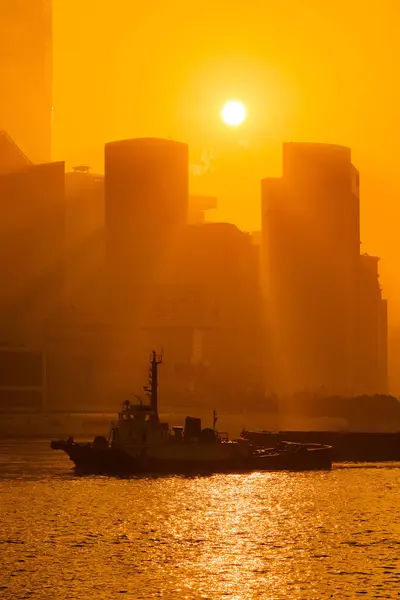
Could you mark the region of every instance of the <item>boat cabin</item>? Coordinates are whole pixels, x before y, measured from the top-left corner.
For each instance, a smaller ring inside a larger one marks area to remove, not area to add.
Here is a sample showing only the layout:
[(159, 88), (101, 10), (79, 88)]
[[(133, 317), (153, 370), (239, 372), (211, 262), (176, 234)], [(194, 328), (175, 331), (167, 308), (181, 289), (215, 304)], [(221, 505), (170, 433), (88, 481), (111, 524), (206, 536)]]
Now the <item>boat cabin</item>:
[(220, 436), (213, 429), (207, 428), (202, 429), (200, 419), (191, 417), (186, 417), (185, 422), (185, 426), (175, 426), (170, 429), (168, 423), (160, 422), (158, 414), (150, 405), (138, 404), (131, 404), (128, 400), (123, 403), (123, 408), (118, 414), (118, 422), (112, 424), (111, 433), (111, 444), (113, 447), (122, 446), (157, 444), (169, 442), (174, 443), (220, 443), (226, 440), (224, 436)]

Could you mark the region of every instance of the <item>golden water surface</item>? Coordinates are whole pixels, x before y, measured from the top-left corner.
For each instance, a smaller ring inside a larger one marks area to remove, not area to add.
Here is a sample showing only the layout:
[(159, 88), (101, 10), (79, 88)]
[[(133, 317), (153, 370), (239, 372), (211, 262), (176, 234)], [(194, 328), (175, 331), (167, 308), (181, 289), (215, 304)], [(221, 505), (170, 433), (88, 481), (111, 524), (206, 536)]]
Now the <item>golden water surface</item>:
[(400, 598), (400, 465), (341, 465), (329, 472), (299, 473), (260, 473), (187, 478), (179, 477), (121, 479), (102, 477), (78, 477), (71, 472), (69, 460), (60, 452), (51, 451), (45, 442), (0, 443), (0, 598), (7, 600), (109, 600), (118, 598), (147, 599), (219, 599), (242, 600), (255, 599)]

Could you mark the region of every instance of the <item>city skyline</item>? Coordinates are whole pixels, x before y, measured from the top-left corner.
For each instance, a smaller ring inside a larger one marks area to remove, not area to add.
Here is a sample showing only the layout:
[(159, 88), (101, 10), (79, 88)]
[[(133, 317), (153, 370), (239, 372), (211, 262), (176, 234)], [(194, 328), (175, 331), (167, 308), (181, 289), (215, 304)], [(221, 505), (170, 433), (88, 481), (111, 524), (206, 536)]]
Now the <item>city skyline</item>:
[[(254, 4), (245, 19), (235, 3), (227, 11), (225, 3), (204, 2), (193, 19), (180, 0), (170, 6), (159, 4), (155, 12), (143, 5), (132, 14), (131, 2), (120, 0), (114, 4), (84, 3), (72, 0), (54, 5), (55, 67), (55, 159), (66, 159), (69, 166), (89, 162), (96, 172), (102, 165), (102, 143), (116, 139), (150, 136), (172, 138), (189, 143), (192, 163), (199, 163), (203, 152), (213, 156), (213, 172), (192, 178), (190, 191), (219, 197), (218, 220), (232, 221), (247, 231), (260, 227), (259, 181), (263, 176), (280, 176), (280, 145), (284, 140), (336, 143), (352, 148), (354, 160), (363, 174), (362, 247), (382, 256), (382, 282), (391, 301), (391, 323), (400, 324), (400, 289), (395, 266), (400, 260), (395, 223), (400, 216), (396, 199), (400, 193), (400, 182), (397, 176), (396, 141), (400, 134), (397, 114), (399, 87), (395, 74), (400, 51), (395, 25), (400, 8), (390, 0), (366, 5), (358, 1), (350, 4), (342, 0), (321, 9), (316, 0), (275, 2), (272, 9), (261, 2)], [(248, 118), (241, 128), (232, 133), (219, 120), (220, 107), (231, 97), (240, 97), (248, 108)]]
[[(74, 49), (63, 35), (67, 28), (69, 8), (55, 2), (40, 0), (31, 7), (33, 12), (25, 12), (18, 16), (10, 11), (10, 19), (17, 19), (20, 29), (16, 29), (12, 39), (14, 49), (18, 49), (18, 35), (25, 44), (24, 32), (29, 31), (37, 45), (31, 54), (41, 69), (42, 96), (41, 113), (55, 119), (46, 122), (54, 125), (54, 147), (53, 160), (66, 165), (66, 172), (71, 173), (71, 156), (82, 158), (85, 153), (85, 160), (79, 161), (74, 159), (74, 164), (91, 164), (93, 170), (102, 176), (104, 169), (103, 161), (98, 161), (99, 150), (106, 142), (106, 156), (109, 148), (117, 148), (114, 133), (118, 128), (121, 133), (120, 139), (169, 139), (171, 144), (182, 143), (188, 147), (189, 179), (189, 191), (192, 196), (216, 196), (219, 200), (212, 213), (213, 221), (233, 223), (243, 230), (261, 231), (261, 220), (258, 225), (254, 210), (259, 205), (259, 215), (258, 219), (262, 219), (262, 207), (260, 197), (260, 182), (267, 177), (279, 177), (281, 168), (273, 155), (272, 147), (277, 145), (285, 129), (276, 127), (277, 123), (283, 124), (289, 115), (293, 115), (294, 106), (300, 98), (294, 93), (289, 93), (288, 80), (271, 80), (269, 91), (264, 80), (256, 95), (254, 92), (254, 81), (248, 78), (245, 86), (242, 72), (228, 69), (224, 71), (226, 80), (220, 82), (218, 90), (214, 93), (212, 102), (207, 100), (208, 86), (202, 88), (205, 100), (202, 115), (196, 114), (197, 98), (193, 97), (192, 105), (185, 104), (181, 113), (175, 113), (178, 105), (171, 101), (174, 97), (175, 91), (163, 99), (160, 87), (159, 94), (160, 110), (153, 113), (150, 118), (140, 120), (143, 131), (151, 129), (157, 131), (157, 135), (126, 136), (127, 130), (136, 128), (138, 124), (126, 110), (128, 106), (125, 102), (128, 98), (120, 95), (126, 88), (127, 81), (123, 76), (128, 51), (133, 48), (126, 26), (122, 28), (121, 19), (128, 16), (130, 9), (124, 0), (120, 0), (112, 15), (103, 4), (95, 14), (90, 14), (93, 24), (97, 23), (96, 36), (101, 36), (106, 29), (110, 36), (118, 31), (120, 35), (115, 44), (101, 44), (102, 54), (96, 57), (95, 64), (105, 70), (100, 80), (97, 71), (85, 68), (88, 82), (96, 74), (98, 84), (108, 93), (98, 94), (95, 108), (93, 104), (93, 97), (96, 87), (85, 95), (83, 87), (76, 86), (82, 67), (86, 66), (88, 42), (92, 34), (83, 26), (90, 13), (84, 10), (74, 15), (74, 29), (78, 35)], [(380, 272), (385, 286), (385, 296), (390, 298), (389, 310), (390, 316), (389, 323), (396, 325), (396, 294), (392, 295), (386, 274), (388, 266), (393, 264), (378, 247), (367, 244), (363, 232), (357, 243), (362, 254), (379, 255), (382, 259)], [(7, 118), (3, 117), (6, 131), (19, 145), (33, 163), (46, 162), (37, 159), (37, 155), (28, 142), (21, 144), (22, 139), (11, 119), (9, 127)], [(151, 38), (150, 45), (143, 54), (141, 66), (145, 67), (151, 56), (156, 57), (159, 40)], [(260, 110), (263, 99), (270, 101), (272, 90), (278, 93), (278, 89), (288, 100), (287, 104), (278, 101), (273, 111), (268, 103)], [(216, 76), (218, 69), (223, 68), (223, 59), (214, 65), (209, 64), (209, 72), (201, 71), (202, 56), (197, 65), (204, 78)], [(80, 52), (80, 60), (74, 63), (74, 73), (65, 70), (75, 50)], [(104, 117), (98, 124), (95, 136), (90, 127), (97, 110), (101, 111)], [(363, 195), (363, 209), (358, 224), (358, 231), (371, 233), (376, 228), (362, 228), (365, 212)], [(30, 62), (26, 61), (20, 75), (21, 83), (27, 83)], [(46, 33), (44, 44), (35, 38), (38, 22)], [(309, 121), (305, 121), (303, 133), (313, 136), (318, 134)], [(76, 125), (80, 128), (80, 134), (73, 138), (74, 147), (69, 155), (69, 141)], [(17, 97), (28, 96), (19, 88), (10, 84), (8, 89)], [(74, 112), (75, 125), (69, 121), (74, 103), (74, 97), (80, 101), (79, 109)], [(238, 64), (256, 67), (256, 63), (250, 54)], [(90, 103), (93, 109), (83, 127), (81, 120)], [(170, 122), (171, 135), (160, 135), (160, 130)], [(118, 194), (112, 203), (107, 202), (107, 182), (110, 178), (106, 176), (106, 201), (105, 210), (119, 200)], [(310, 23), (313, 34), (317, 35), (318, 18)], [(291, 144), (311, 147), (314, 142), (303, 143), (301, 139)], [(322, 202), (321, 223), (327, 216), (324, 212), (328, 208)], [(27, 123), (34, 120), (27, 114), (27, 120), (21, 124), (28, 133)], [(52, 79), (54, 74), (54, 103), (51, 93), (46, 95), (48, 89), (53, 90)], [(144, 8), (140, 14), (144, 20), (150, 17)], [(19, 51), (18, 65), (22, 65), (23, 52)], [(139, 94), (135, 95), (136, 108), (140, 108)], [(190, 117), (184, 134), (182, 128), (183, 122)], [(349, 110), (354, 100), (350, 95), (347, 99)], [(304, 107), (305, 113), (314, 106), (312, 102)], [(177, 48), (178, 38), (171, 42), (171, 48)], [(341, 104), (337, 97), (334, 105), (339, 111)], [(198, 75), (195, 68), (189, 75), (189, 79)], [(63, 43), (68, 44), (63, 48), (72, 52), (60, 53)], [(352, 149), (354, 160), (359, 166), (358, 156)], [(335, 136), (340, 137), (342, 133), (340, 128), (336, 128)], [(50, 131), (50, 136), (40, 136), (48, 143), (52, 136)], [(94, 60), (97, 46), (95, 44), (91, 49)], [(369, 188), (363, 185), (361, 189), (368, 196)], [(278, 10), (274, 18), (278, 20), (283, 17)], [(230, 192), (232, 201), (227, 206), (226, 199)], [(311, 0), (305, 7), (306, 12), (312, 8)], [(94, 154), (93, 150), (96, 140), (102, 140), (97, 146)], [(113, 234), (119, 245), (119, 231)], [(148, 96), (149, 109), (154, 98)], [(61, 27), (61, 13), (66, 20)], [(85, 139), (90, 139), (90, 145), (85, 147)], [(97, 211), (95, 219), (99, 220), (101, 211)], [(107, 225), (105, 236), (111, 236)], [(283, 145), (284, 150), (290, 146), (286, 141)], [(281, 43), (276, 36), (272, 43)], [(68, 124), (68, 131), (59, 131)], [(51, 83), (43, 77), (45, 71)], [(379, 223), (379, 211), (374, 221)], [(257, 68), (262, 74), (262, 66), (258, 64)], [(277, 62), (286, 55), (283, 51)], [(203, 125), (200, 137), (198, 126)], [(297, 132), (294, 126), (287, 131)], [(246, 228), (246, 222), (255, 226)], [(368, 178), (368, 174), (363, 176), (362, 182)], [(257, 188), (257, 201), (253, 200)], [(113, 209), (113, 214), (117, 216), (118, 210)], [(122, 226), (124, 218), (121, 213), (120, 217)], [(227, 62), (234, 60), (234, 53)], [(359, 183), (356, 195), (360, 194)], [(153, 64), (155, 74), (158, 68)], [(333, 94), (329, 101), (336, 99)], [(159, 119), (162, 112), (164, 121)], [(127, 172), (131, 169), (127, 162)], [(118, 98), (118, 111), (115, 103)], [(273, 115), (276, 121), (269, 120)], [(346, 49), (344, 43), (341, 53)], [(72, 84), (66, 87), (68, 80)], [(61, 106), (66, 110), (57, 110)], [(168, 220), (168, 211), (164, 216)], [(88, 212), (84, 218), (90, 218)], [(325, 140), (322, 146), (330, 141)], [(69, 226), (73, 223), (70, 217)], [(253, 46), (249, 41), (249, 49)], [(59, 88), (62, 81), (64, 87)], [(320, 110), (324, 108), (321, 102)], [(74, 181), (69, 177), (68, 182)], [(339, 145), (343, 146), (341, 139)], [(381, 284), (377, 283), (380, 290)]]
[[(259, 229), (261, 216), (258, 181), (264, 176), (280, 176), (280, 145), (284, 140), (334, 143), (351, 147), (355, 161), (363, 173), (361, 238), (364, 250), (370, 249), (382, 257), (381, 272), (383, 285), (391, 299), (390, 320), (397, 328), (400, 324), (400, 292), (395, 267), (399, 259), (395, 223), (399, 216), (396, 199), (400, 192), (400, 184), (396, 175), (397, 101), (399, 90), (391, 75), (400, 52), (393, 27), (398, 9), (388, 0), (366, 12), (355, 2), (350, 8), (341, 0), (330, 15), (329, 25), (314, 8), (315, 0), (307, 0), (300, 9), (297, 2), (286, 0), (263, 22), (264, 7), (256, 6), (250, 19), (251, 27), (245, 30), (236, 11), (231, 16), (231, 26), (238, 40), (222, 41), (217, 35), (218, 26), (223, 27), (223, 11), (219, 8), (211, 21), (208, 17), (212, 9), (206, 2), (193, 31), (183, 15), (184, 30), (172, 28), (176, 35), (169, 35), (168, 21), (174, 17), (162, 7), (155, 15), (142, 6), (132, 22), (130, 2), (118, 0), (112, 11), (107, 4), (86, 5), (36, 0), (53, 17), (52, 54), (46, 68), (53, 78), (53, 99), (45, 102), (55, 109), (49, 117), (53, 123), (53, 160), (66, 160), (68, 171), (77, 164), (90, 164), (95, 172), (102, 169), (102, 145), (111, 140), (150, 136), (172, 138), (189, 143), (191, 166), (190, 181), (191, 193), (217, 196), (219, 200), (215, 220), (233, 222), (247, 231)], [(228, 99), (241, 98), (248, 110), (246, 121), (235, 131), (229, 130), (220, 120), (220, 109)], [(197, 29), (200, 23), (208, 41), (207, 48), (198, 38)], [(8, 127), (1, 125), (23, 147), (23, 142)], [(336, 44), (335, 29), (340, 24), (340, 43)], [(140, 87), (132, 87), (132, 75), (140, 81)], [(289, 10), (292, 20), (281, 29)], [(168, 53), (164, 56), (161, 52), (168, 38)], [(302, 23), (307, 34), (305, 44), (303, 30), (297, 23)], [(28, 157), (36, 161), (25, 146)], [(31, 57), (36, 58), (33, 45)]]
[(400, 281), (398, 140), (400, 136), (399, 0), (334, 0), (203, 1), (163, 0), (147, 3), (117, 0), (0, 0), (0, 490), (1, 596), (4, 600), (101, 599), (209, 598), (321, 600), (358, 596), (391, 597), (400, 594), (400, 571), (395, 550), (399, 539), (400, 435)]
[[(218, 206), (215, 198), (188, 194), (189, 150), (186, 144), (161, 138), (137, 138), (106, 143), (104, 176), (92, 173), (85, 165), (66, 173), (64, 162), (11, 167), (0, 176), (3, 217), (3, 247), (10, 255), (2, 264), (3, 276), (27, 253), (32, 257), (3, 296), (3, 334), (16, 343), (47, 349), (64, 370), (62, 353), (81, 347), (77, 374), (67, 379), (73, 388), (76, 375), (89, 369), (86, 396), (91, 398), (90, 385), (105, 390), (129, 381), (134, 376), (130, 368), (120, 373), (120, 364), (139, 364), (141, 354), (149, 346), (170, 345), (171, 358), (170, 373), (183, 368), (189, 387), (196, 380), (201, 385), (225, 386), (225, 393), (244, 398), (246, 394), (285, 396), (300, 393), (348, 396), (363, 394), (387, 394), (387, 301), (382, 299), (376, 256), (360, 253), (360, 176), (347, 147), (324, 144), (287, 143), (283, 145), (283, 177), (261, 180), (263, 215), (261, 232), (249, 235), (230, 223), (205, 221), (205, 210)], [(98, 369), (87, 365), (112, 361), (109, 385), (98, 386)], [(7, 147), (12, 158), (20, 158), (11, 139), (3, 135), (3, 158), (7, 166)], [(13, 211), (7, 206), (9, 198), (14, 198)], [(217, 367), (222, 356), (232, 356)], [(136, 339), (134, 351), (127, 340)]]

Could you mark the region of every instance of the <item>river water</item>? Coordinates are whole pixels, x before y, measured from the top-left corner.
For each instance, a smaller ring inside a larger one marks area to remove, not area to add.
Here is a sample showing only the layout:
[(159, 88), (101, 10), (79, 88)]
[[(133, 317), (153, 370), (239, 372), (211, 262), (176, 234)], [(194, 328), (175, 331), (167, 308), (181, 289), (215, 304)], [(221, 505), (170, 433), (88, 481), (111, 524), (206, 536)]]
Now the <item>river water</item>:
[(265, 599), (388, 598), (400, 598), (400, 464), (364, 465), (338, 465), (330, 472), (298, 473), (260, 473), (203, 477), (177, 477), (120, 479), (104, 477), (79, 477), (74, 474), (64, 453), (51, 451), (45, 442), (5, 442), (0, 445), (0, 598), (6, 600), (108, 600), (120, 598), (145, 599), (225, 599), (236, 600)]

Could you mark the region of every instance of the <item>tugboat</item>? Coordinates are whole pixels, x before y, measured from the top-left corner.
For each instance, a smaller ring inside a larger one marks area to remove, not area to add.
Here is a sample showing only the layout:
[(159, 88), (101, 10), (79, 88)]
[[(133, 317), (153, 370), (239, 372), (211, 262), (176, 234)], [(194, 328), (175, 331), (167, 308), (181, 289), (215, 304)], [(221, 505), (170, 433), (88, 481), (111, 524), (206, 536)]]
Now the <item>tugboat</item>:
[(51, 441), (51, 449), (63, 450), (74, 464), (78, 472), (90, 474), (128, 475), (143, 474), (188, 474), (286, 470), (330, 469), (332, 465), (331, 450), (329, 446), (306, 444), (280, 443), (279, 447), (269, 449), (252, 446), (250, 442), (243, 440), (230, 441), (227, 434), (218, 433), (215, 429), (216, 417), (214, 410), (214, 428), (202, 428), (200, 418), (186, 417), (184, 427), (169, 427), (168, 423), (160, 422), (158, 410), (158, 369), (163, 357), (152, 350), (150, 365), (149, 386), (143, 387), (149, 398), (149, 404), (133, 404), (128, 400), (124, 401), (116, 424), (112, 423), (108, 439), (102, 436), (95, 437), (93, 443), (77, 443), (72, 439)]

